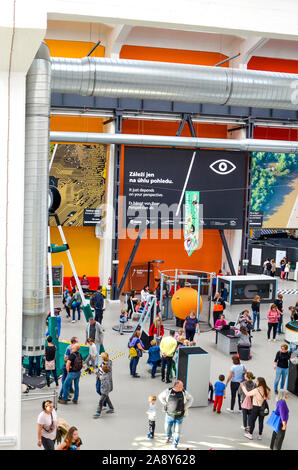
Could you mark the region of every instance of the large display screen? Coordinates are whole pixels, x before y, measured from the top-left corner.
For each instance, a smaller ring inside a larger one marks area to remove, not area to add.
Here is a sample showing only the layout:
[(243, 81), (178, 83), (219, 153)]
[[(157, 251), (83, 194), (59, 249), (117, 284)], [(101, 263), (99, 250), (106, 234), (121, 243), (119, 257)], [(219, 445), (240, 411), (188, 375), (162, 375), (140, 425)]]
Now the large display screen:
[[(124, 158), (123, 193), (125, 197), (126, 217), (123, 217), (123, 227), (132, 227), (145, 219), (148, 228), (173, 228), (178, 220), (174, 222), (176, 211), (182, 200), (181, 209), (183, 205), (185, 191), (200, 191), (200, 223), (202, 228), (211, 229), (241, 229), (243, 216), (245, 177), (245, 165), (246, 157), (244, 152), (209, 150), (176, 149), (125, 146)], [(182, 209), (179, 223), (183, 226), (183, 213)]]
[(61, 196), (61, 204), (57, 212), (61, 225), (70, 226), (76, 226), (91, 225), (90, 218), (87, 217), (88, 213), (93, 212), (104, 202), (105, 192), (106, 162), (106, 151), (107, 147), (104, 145), (96, 145), (60, 144), (55, 148), (55, 144), (51, 144), (50, 149), (50, 160), (55, 152), (50, 172), (50, 181), (59, 189)]
[(252, 181), (251, 211), (263, 211), (263, 228), (298, 229), (298, 154), (292, 154), (265, 152), (253, 152)]

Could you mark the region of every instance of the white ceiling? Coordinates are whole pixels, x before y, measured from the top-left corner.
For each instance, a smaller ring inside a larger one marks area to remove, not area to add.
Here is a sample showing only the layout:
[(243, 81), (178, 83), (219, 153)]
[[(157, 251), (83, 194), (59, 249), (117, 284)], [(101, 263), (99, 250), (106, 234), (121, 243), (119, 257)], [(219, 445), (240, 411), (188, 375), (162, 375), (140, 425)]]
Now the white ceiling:
[[(96, 42), (101, 39), (103, 47), (104, 45), (111, 56), (114, 53), (118, 53), (123, 45), (128, 45), (154, 47), (199, 51), (219, 52), (229, 57), (239, 51), (242, 53), (246, 52), (246, 42), (251, 41), (251, 37), (246, 37), (243, 35), (223, 34), (208, 32), (199, 32), (137, 26), (114, 25), (112, 24), (68, 21), (48, 20), (48, 24), (46, 36), (47, 39), (53, 39)], [(265, 43), (260, 45), (257, 49), (253, 49), (253, 55), (266, 57), (298, 60), (298, 41), (285, 40), (279, 39), (268, 39)]]

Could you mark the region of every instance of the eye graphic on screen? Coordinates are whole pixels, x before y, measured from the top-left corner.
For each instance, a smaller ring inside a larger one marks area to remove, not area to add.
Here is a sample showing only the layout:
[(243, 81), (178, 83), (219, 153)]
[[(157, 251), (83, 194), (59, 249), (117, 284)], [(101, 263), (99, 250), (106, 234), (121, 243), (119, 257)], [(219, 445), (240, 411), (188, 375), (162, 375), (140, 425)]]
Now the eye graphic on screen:
[(210, 166), (211, 169), (218, 174), (222, 175), (226, 175), (232, 172), (236, 169), (236, 166), (232, 163), (229, 161), (224, 159), (220, 159), (212, 163)]

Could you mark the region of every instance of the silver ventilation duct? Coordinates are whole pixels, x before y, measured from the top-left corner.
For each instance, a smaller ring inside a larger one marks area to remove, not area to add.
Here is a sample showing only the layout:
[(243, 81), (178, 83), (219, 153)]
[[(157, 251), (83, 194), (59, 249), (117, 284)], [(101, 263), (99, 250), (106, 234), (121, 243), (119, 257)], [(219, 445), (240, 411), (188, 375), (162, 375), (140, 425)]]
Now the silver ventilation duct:
[(298, 153), (298, 141), (285, 141), (254, 139), (217, 139), (205, 138), (179, 137), (148, 135), (118, 134), (100, 133), (61, 132), (55, 131), (50, 133), (50, 139), (52, 142), (69, 143), (85, 143), (118, 144), (153, 146), (166, 146), (223, 149), (249, 151), (283, 152), (288, 153)]
[(298, 109), (297, 102), (295, 98), (295, 84), (298, 78), (298, 74), (291, 74), (272, 72), (192, 65), (120, 59), (86, 57), (81, 59), (59, 58), (51, 58), (52, 80), (52, 92), (76, 94), (86, 96), (96, 96), (118, 98), (130, 98), (190, 102), (265, 108)]
[(50, 86), (51, 68), (49, 50), (44, 42), (40, 48), (27, 74), (26, 83), (25, 160), (25, 184), (24, 207), (24, 245), (23, 290), (23, 354), (28, 356), (41, 355), (44, 349), (45, 339), (45, 312), (47, 251), (48, 203), (49, 134), (50, 96), (51, 90)]

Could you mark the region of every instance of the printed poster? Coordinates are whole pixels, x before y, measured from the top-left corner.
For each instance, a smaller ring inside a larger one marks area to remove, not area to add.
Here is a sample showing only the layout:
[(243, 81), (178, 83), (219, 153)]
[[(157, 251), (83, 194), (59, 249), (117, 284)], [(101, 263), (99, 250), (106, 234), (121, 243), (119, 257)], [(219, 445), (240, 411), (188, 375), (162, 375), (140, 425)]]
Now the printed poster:
[(198, 249), (199, 245), (199, 203), (200, 191), (185, 191), (185, 205), (184, 228), (184, 245), (189, 257), (193, 252), (194, 250)]

